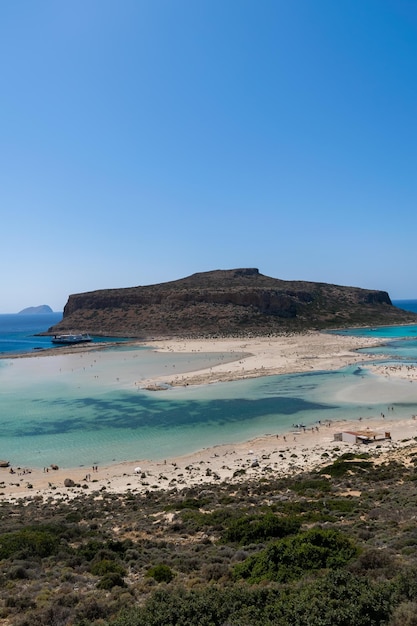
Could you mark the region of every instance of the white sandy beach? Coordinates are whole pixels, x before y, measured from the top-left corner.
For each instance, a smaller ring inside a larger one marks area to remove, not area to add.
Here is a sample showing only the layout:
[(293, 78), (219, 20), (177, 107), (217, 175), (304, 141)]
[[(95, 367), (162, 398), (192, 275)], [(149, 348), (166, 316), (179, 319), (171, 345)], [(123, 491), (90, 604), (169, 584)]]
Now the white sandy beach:
[(151, 343), (157, 351), (184, 353), (206, 352), (245, 353), (246, 357), (197, 372), (192, 372), (173, 377), (170, 375), (141, 382), (142, 386), (152, 386), (162, 382), (174, 386), (204, 384), (264, 376), (294, 373), (307, 371), (334, 370), (358, 362), (373, 360), (373, 356), (354, 353), (360, 348), (378, 346), (382, 340), (317, 332), (312, 331), (304, 334), (293, 334), (270, 338), (269, 337), (248, 339), (176, 340), (155, 341)]
[[(329, 462), (334, 456), (352, 449), (356, 451), (358, 446), (334, 441), (334, 434), (343, 430), (363, 430), (369, 428), (379, 433), (391, 432), (391, 439), (366, 446), (366, 450), (378, 454), (399, 454), (401, 449), (415, 444), (414, 438), (417, 434), (417, 423), (412, 415), (406, 420), (395, 419), (395, 415), (388, 411), (385, 416), (378, 415), (364, 422), (325, 422), (308, 429), (303, 428), (284, 434), (264, 436), (245, 443), (218, 445), (181, 457), (156, 462), (149, 459), (138, 459), (116, 465), (94, 468), (53, 469), (17, 468), (0, 468), (0, 500), (27, 497), (41, 497), (45, 499), (70, 498), (83, 493), (97, 492), (97, 498), (103, 489), (121, 493), (130, 490), (135, 493), (159, 489), (179, 489), (194, 485), (205, 485), (222, 481), (239, 482), (246, 479), (270, 476), (283, 476), (309, 469)], [(140, 386), (157, 390), (161, 384), (178, 385), (199, 385), (245, 378), (305, 371), (332, 370), (357, 362), (363, 362), (372, 358), (354, 353), (358, 348), (378, 345), (378, 340), (311, 332), (304, 334), (269, 338), (239, 339), (154, 341), (152, 345), (156, 350), (187, 353), (204, 352), (229, 353), (236, 352), (239, 356), (236, 361), (225, 363), (201, 371), (140, 381)], [(33, 359), (24, 359), (26, 369), (39, 366), (39, 359), (44, 360), (43, 367), (55, 367), (60, 356), (43, 355)], [(65, 354), (65, 367), (79, 366), (80, 351), (76, 350), (71, 354)], [(131, 386), (138, 385), (133, 368), (124, 371), (124, 377), (120, 384)], [(409, 370), (387, 372), (384, 368), (374, 368), (375, 373), (381, 378), (388, 375), (410, 376)], [(65, 488), (64, 479), (71, 479), (77, 486)], [(89, 359), (99, 358), (100, 353), (88, 351)], [(105, 358), (119, 359), (116, 351)]]

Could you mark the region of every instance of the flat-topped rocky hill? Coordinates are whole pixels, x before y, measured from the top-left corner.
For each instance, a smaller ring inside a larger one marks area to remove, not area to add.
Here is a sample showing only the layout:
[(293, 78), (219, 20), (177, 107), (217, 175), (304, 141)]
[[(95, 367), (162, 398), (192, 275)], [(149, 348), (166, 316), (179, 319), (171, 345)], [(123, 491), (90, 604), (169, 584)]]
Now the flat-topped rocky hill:
[(387, 324), (417, 323), (417, 315), (394, 307), (387, 292), (328, 284), (300, 281), (286, 281), (262, 275), (254, 267), (229, 270), (218, 270), (195, 274), (179, 280), (153, 285), (101, 290), (71, 295), (65, 307), (63, 320), (48, 331), (52, 333), (71, 331), (82, 331), (97, 335), (136, 337), (145, 339), (176, 336), (235, 336), (275, 334), (293, 331), (367, 325), (373, 326)]

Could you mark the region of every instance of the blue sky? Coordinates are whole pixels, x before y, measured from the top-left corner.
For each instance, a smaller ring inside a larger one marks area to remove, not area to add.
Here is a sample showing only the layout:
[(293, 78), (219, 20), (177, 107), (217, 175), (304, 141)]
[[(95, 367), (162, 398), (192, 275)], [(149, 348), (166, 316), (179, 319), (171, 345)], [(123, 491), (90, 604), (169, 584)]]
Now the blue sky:
[(258, 267), (261, 273), (278, 278), (308, 280), (388, 290), (392, 298), (417, 298), (417, 2), (411, 0), (194, 0), (4, 0), (0, 4), (0, 100), (1, 314), (44, 303), (61, 311), (70, 294), (98, 289), (151, 284), (177, 279), (196, 272), (241, 267)]

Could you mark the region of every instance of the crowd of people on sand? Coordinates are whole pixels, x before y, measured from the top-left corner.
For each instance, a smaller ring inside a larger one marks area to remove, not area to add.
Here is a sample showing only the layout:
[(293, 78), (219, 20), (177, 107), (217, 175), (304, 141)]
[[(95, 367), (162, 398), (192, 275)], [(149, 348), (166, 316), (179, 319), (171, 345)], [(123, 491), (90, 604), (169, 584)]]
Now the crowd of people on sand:
[(16, 474), (16, 472), (18, 476), (29, 474), (33, 471), (32, 470), (25, 468), (21, 469), (19, 466), (16, 471), (15, 469), (14, 471), (13, 467), (10, 467), (9, 472), (11, 474)]
[(389, 378), (392, 377), (390, 376), (403, 378), (409, 380), (409, 382), (413, 382), (417, 380), (417, 366), (412, 364), (386, 365), (380, 364), (382, 365), (374, 365), (370, 368), (377, 373), (386, 377)]

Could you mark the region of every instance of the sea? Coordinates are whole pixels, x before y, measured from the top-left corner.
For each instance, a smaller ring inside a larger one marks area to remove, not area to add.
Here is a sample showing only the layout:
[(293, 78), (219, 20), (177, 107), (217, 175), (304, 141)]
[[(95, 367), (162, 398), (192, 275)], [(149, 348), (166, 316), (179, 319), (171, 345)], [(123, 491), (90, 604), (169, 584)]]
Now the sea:
[[(36, 351), (52, 347), (50, 338), (40, 335), (62, 318), (62, 312), (43, 315), (0, 315), (0, 423), (0, 458), (22, 467), (44, 467), (54, 463), (62, 467), (90, 466), (148, 459), (165, 459), (222, 444), (243, 442), (260, 436), (285, 432), (300, 424), (310, 426), (326, 420), (345, 420), (377, 417), (391, 406), (390, 417), (405, 418), (417, 413), (417, 387), (404, 380), (381, 380), (368, 372), (360, 363), (338, 370), (265, 377), (201, 386), (177, 387), (158, 392), (142, 390), (139, 383), (147, 378), (172, 372), (176, 375), (236, 358), (236, 354), (200, 354), (156, 353), (152, 347), (133, 348), (128, 344), (80, 354), (77, 362), (60, 352), (52, 359), (40, 356)], [(417, 325), (349, 330), (350, 334), (380, 337), (385, 347), (366, 350), (375, 356), (375, 362), (404, 363), (417, 366)], [(394, 301), (395, 306), (417, 313), (417, 300)], [(12, 358), (20, 353), (32, 353), (32, 358)], [(129, 383), (133, 367), (137, 384)]]

